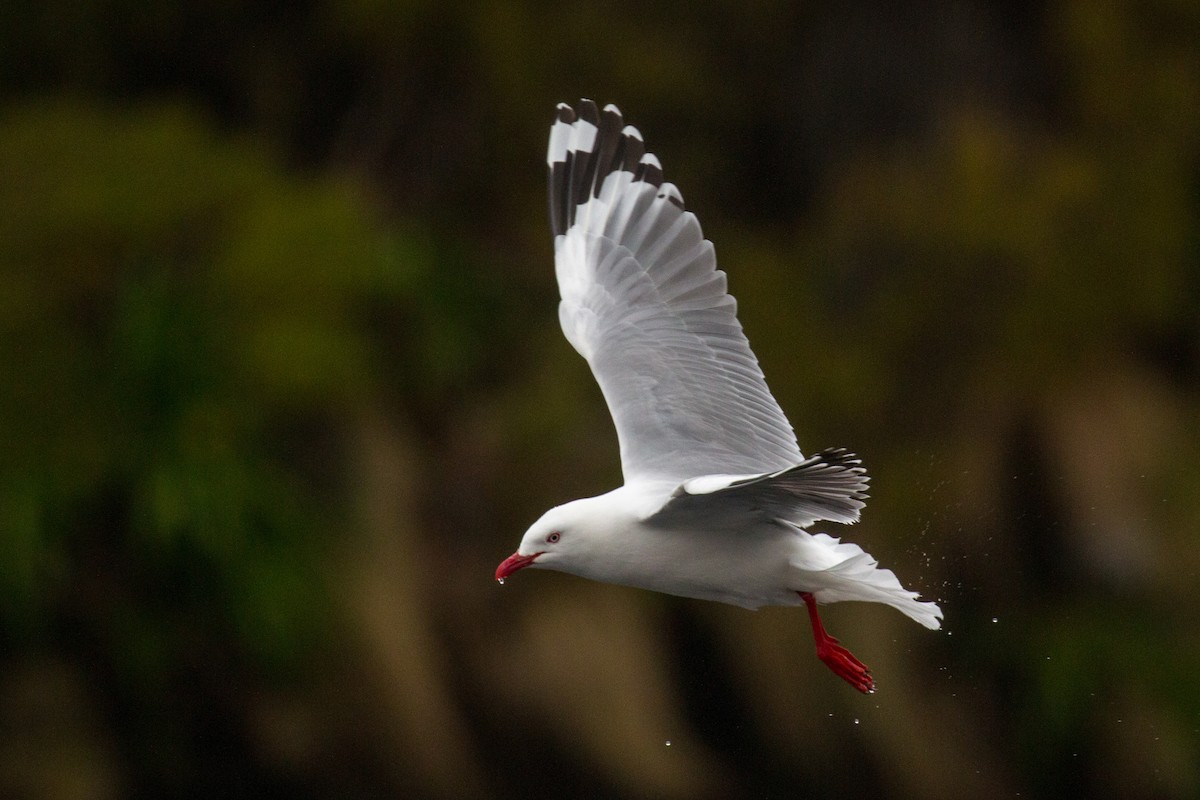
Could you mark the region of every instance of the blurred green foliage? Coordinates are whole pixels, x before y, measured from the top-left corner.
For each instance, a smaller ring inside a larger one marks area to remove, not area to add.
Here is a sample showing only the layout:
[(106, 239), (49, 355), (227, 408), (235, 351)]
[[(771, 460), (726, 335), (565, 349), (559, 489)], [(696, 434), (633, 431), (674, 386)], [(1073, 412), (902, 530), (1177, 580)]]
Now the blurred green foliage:
[(348, 185), (286, 176), (271, 157), (247, 142), (221, 141), (196, 115), (181, 108), (113, 110), (59, 102), (10, 106), (0, 127), (0, 172), (9, 177), (0, 194), (0, 273), (4, 288), (3, 341), (7, 378), (0, 387), (4, 463), (0, 489), (5, 514), (0, 586), (5, 637), (37, 641), (53, 635), (65, 609), (82, 601), (88, 613), (117, 620), (106, 648), (148, 657), (135, 681), (158, 671), (177, 634), (167, 623), (197, 613), (212, 635), (234, 635), (259, 658), (293, 663), (298, 643), (312, 641), (325, 623), (316, 568), (325, 530), (345, 516), (322, 464), (328, 456), (310, 432), (336, 423), (338, 410), (358, 402), (372, 388), (378, 356), (362, 328), (373, 307), (401, 296), (425, 256), (382, 229)]
[[(0, 30), (0, 795), (25, 797), (328, 796), (690, 797), (830, 795), (1194, 797), (1200, 786), (1199, 600), (1200, 446), (1200, 10), (1188, 2), (915, 5), (758, 3), (634, 6), (316, 2), (290, 6), (78, 0), (7, 6)], [(830, 622), (879, 673), (884, 692), (862, 703), (824, 680), (793, 614), (737, 612), (541, 574), (496, 593), (490, 573), (538, 512), (619, 480), (615, 441), (598, 390), (558, 331), (541, 159), (553, 104), (583, 95), (616, 102), (642, 130), (714, 240), (765, 373), (808, 450), (843, 444), (863, 454), (875, 480), (865, 522), (850, 534), (947, 610), (947, 634), (932, 638), (873, 608), (835, 608)]]

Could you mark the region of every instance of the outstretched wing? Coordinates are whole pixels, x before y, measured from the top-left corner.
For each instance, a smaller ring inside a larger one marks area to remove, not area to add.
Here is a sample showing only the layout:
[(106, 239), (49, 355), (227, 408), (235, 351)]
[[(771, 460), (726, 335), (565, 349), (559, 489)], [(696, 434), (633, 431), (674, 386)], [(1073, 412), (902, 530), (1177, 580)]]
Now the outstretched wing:
[(704, 239), (696, 216), (686, 211), (678, 188), (664, 181), (660, 162), (646, 151), (639, 131), (624, 124), (619, 110), (610, 104), (602, 112), (588, 99), (575, 110), (562, 103), (550, 135), (548, 155), (550, 216), (555, 243), (557, 277), (561, 295), (560, 320), (565, 336), (590, 365), (606, 399), (616, 427), (626, 483), (664, 480), (681, 481), (701, 475), (762, 473), (783, 469), (803, 460), (790, 425), (769, 390), (736, 316), (736, 302), (726, 291), (725, 274), (717, 269), (713, 245)]

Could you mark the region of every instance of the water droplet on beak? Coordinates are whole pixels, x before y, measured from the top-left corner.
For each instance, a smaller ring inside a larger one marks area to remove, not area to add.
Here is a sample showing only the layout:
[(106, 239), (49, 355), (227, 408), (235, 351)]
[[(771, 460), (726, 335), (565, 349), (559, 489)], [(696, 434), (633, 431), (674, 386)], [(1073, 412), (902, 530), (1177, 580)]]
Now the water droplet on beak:
[(504, 584), (506, 580), (504, 577), (497, 578), (497, 580), (500, 585)]

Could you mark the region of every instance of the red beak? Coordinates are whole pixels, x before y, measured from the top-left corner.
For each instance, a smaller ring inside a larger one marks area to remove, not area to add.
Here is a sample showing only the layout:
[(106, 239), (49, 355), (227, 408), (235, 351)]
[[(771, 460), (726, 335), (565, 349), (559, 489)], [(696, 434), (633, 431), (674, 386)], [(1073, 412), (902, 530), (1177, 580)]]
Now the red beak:
[(503, 561), (498, 567), (495, 574), (496, 580), (501, 583), (508, 577), (517, 571), (531, 565), (542, 553), (538, 552), (531, 555), (525, 556), (515, 553)]

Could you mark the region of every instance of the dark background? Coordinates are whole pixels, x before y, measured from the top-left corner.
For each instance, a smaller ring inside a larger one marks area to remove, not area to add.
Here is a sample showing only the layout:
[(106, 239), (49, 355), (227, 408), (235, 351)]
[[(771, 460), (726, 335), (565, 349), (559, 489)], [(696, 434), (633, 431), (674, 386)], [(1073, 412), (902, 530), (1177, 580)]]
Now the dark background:
[[(1197, 797), (1200, 777), (1200, 8), (1184, 1), (1013, 3), (388, 3), (369, 0), (258, 4), (48, 0), (0, 7), (0, 796), (19, 798), (301, 797)], [(642, 131), (716, 244), (749, 336), (806, 452), (843, 445), (861, 454), (873, 477), (873, 501), (849, 536), (946, 610), (946, 630), (931, 634), (882, 605), (840, 604), (825, 612), (829, 628), (873, 668), (881, 691), (860, 697), (814, 659), (807, 620), (797, 608), (751, 612), (527, 571), (500, 589), (492, 572), (544, 508), (620, 482), (615, 440), (599, 391), (558, 330), (543, 158), (555, 102), (615, 102)]]

